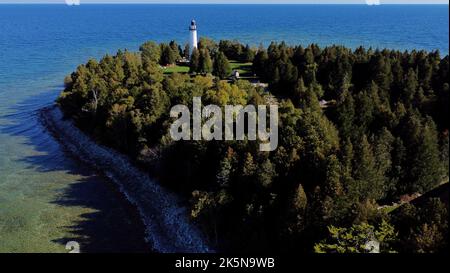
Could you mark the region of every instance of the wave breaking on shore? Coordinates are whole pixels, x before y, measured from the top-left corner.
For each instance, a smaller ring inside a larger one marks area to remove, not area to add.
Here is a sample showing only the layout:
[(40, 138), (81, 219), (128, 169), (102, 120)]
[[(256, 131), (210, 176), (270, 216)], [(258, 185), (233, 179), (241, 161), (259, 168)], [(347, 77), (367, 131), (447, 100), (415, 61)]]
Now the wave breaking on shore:
[(71, 120), (63, 119), (63, 115), (60, 109), (55, 105), (43, 109), (39, 112), (44, 125), (67, 150), (82, 161), (90, 165), (108, 177), (115, 183), (126, 197), (138, 210), (146, 229), (146, 240), (152, 245), (153, 251), (164, 253), (194, 253), (213, 252), (207, 244), (202, 233), (189, 219), (189, 210), (181, 205), (181, 200), (173, 193), (165, 189), (145, 173), (134, 166), (127, 157), (109, 148), (99, 145), (75, 126)]

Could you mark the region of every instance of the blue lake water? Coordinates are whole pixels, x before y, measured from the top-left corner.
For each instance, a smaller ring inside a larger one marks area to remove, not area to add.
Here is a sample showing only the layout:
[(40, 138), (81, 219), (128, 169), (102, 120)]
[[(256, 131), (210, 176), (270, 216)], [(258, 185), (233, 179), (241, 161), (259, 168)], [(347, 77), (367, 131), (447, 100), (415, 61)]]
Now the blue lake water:
[(188, 41), (188, 26), (191, 19), (197, 19), (199, 35), (216, 39), (236, 39), (255, 46), (283, 40), (290, 44), (304, 44), (317, 43), (322, 46), (333, 44), (342, 44), (351, 47), (363, 46), (407, 50), (417, 49), (440, 50), (443, 55), (449, 53), (449, 17), (447, 5), (400, 6), (394, 5), (368, 6), (360, 5), (165, 5), (84, 5), (73, 7), (62, 5), (0, 5), (0, 252), (46, 251), (59, 252), (65, 251), (64, 244), (68, 239), (84, 237), (96, 243), (93, 249), (103, 242), (103, 250), (119, 251), (142, 247), (138, 238), (128, 238), (133, 244), (126, 249), (119, 247), (126, 244), (118, 239), (114, 241), (95, 241), (99, 233), (108, 234), (112, 237), (121, 238), (108, 224), (118, 226), (127, 231), (133, 231), (133, 220), (126, 206), (115, 202), (116, 194), (101, 177), (89, 171), (68, 156), (38, 122), (37, 110), (52, 103), (60, 91), (63, 78), (81, 63), (92, 57), (98, 58), (107, 53), (114, 53), (118, 48), (136, 50), (145, 40), (166, 41), (174, 39), (183, 44)]

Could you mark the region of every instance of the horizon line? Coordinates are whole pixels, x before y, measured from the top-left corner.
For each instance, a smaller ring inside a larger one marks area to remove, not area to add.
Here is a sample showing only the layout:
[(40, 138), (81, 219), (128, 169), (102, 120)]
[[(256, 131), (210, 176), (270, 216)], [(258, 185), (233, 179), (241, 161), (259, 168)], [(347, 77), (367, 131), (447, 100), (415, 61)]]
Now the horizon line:
[[(389, 3), (385, 3), (378, 5), (369, 5), (365, 3), (289, 3), (285, 2), (277, 3), (225, 3), (227, 2), (219, 3), (191, 2), (181, 3), (179, 2), (88, 2), (82, 3), (78, 6), (85, 5), (349, 5), (368, 6), (399, 5), (403, 6), (432, 5), (449, 5), (449, 3)], [(74, 5), (69, 5), (64, 2), (32, 2), (28, 3), (20, 2), (0, 2), (0, 5), (59, 5), (72, 6)]]

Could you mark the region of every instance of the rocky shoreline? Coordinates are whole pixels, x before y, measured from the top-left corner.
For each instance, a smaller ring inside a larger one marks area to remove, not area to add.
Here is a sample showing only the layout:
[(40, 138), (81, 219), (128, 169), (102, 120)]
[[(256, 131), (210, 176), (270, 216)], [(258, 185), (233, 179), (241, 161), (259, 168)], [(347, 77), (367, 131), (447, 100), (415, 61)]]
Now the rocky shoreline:
[(202, 232), (190, 221), (188, 209), (181, 205), (181, 200), (173, 193), (164, 188), (146, 174), (133, 165), (127, 157), (109, 148), (99, 145), (78, 129), (71, 120), (63, 119), (63, 114), (56, 105), (40, 110), (41, 121), (67, 151), (77, 158), (108, 177), (118, 187), (120, 191), (132, 205), (136, 207), (145, 226), (146, 232), (146, 241), (150, 243), (154, 252), (169, 253), (200, 253), (213, 251), (208, 245)]

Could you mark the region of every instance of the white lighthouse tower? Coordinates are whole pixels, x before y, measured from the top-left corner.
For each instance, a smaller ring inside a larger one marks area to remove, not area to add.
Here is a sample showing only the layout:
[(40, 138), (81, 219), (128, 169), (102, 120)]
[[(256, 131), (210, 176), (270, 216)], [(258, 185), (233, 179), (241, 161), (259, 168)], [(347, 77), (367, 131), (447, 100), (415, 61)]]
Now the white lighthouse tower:
[(190, 54), (192, 54), (194, 48), (197, 48), (198, 44), (197, 32), (197, 28), (195, 20), (192, 20), (191, 23), (189, 30), (190, 30), (190, 42), (189, 47), (190, 45)]

